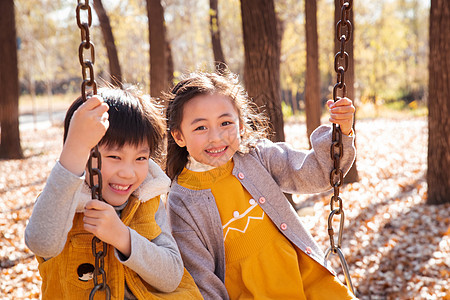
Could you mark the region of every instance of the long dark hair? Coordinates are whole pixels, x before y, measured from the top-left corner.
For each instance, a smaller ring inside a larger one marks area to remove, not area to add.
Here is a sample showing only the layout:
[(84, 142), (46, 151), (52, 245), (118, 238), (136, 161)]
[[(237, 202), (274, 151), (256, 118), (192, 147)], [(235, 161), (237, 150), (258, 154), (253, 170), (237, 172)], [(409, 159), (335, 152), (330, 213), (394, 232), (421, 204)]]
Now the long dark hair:
[[(97, 94), (109, 105), (109, 128), (98, 144), (101, 145), (120, 148), (126, 144), (137, 146), (147, 140), (150, 150), (150, 156), (160, 162), (160, 155), (162, 152), (162, 146), (165, 135), (165, 124), (162, 111), (150, 97), (145, 97), (134, 85), (124, 89), (109, 86), (99, 89)], [(69, 108), (66, 114), (64, 124), (64, 143), (66, 139), (71, 119), (75, 111), (84, 103), (80, 96), (72, 104)]]
[[(179, 130), (183, 115), (183, 107), (189, 100), (199, 95), (209, 95), (216, 94), (228, 97), (238, 112), (240, 124), (245, 128), (241, 134), (241, 146), (239, 151), (246, 152), (255, 145), (257, 140), (267, 137), (268, 133), (268, 125), (267, 118), (263, 115), (257, 112), (256, 106), (251, 101), (240, 83), (236, 75), (229, 72), (223, 74), (213, 73), (196, 72), (187, 75), (168, 93), (164, 96), (168, 104), (166, 114), (168, 131), (172, 132)], [(179, 147), (170, 133), (167, 137), (166, 173), (172, 180), (179, 175), (187, 163), (189, 154), (186, 147)]]

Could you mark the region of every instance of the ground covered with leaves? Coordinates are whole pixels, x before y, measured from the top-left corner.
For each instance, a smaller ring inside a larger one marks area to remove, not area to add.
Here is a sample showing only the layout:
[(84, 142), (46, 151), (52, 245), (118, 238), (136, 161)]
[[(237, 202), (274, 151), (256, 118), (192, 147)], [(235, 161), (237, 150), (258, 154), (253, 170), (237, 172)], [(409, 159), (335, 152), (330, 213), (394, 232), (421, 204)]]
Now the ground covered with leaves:
[[(426, 173), (427, 161), (427, 122), (425, 118), (415, 118), (410, 120), (379, 119), (358, 121), (356, 125), (358, 155), (356, 164), (360, 181), (342, 186), (341, 193), (345, 214), (345, 225), (342, 247), (357, 296), (361, 299), (450, 299), (450, 205), (430, 206), (425, 205), (427, 194)], [(27, 220), (32, 212), (33, 204), (58, 156), (62, 145), (62, 127), (54, 126), (42, 128), (22, 130), (21, 136), (25, 160), (0, 160), (0, 277), (0, 299), (20, 299), (39, 298), (41, 282), (35, 257), (25, 246), (23, 236)], [(298, 205), (299, 215), (325, 251), (329, 245), (327, 225), (331, 192), (312, 195), (295, 195), (294, 199)], [(288, 122), (286, 126), (286, 139), (297, 148), (307, 148), (306, 129), (304, 123)], [(344, 281), (339, 262), (333, 254), (330, 261), (338, 272), (340, 278)], [(339, 224), (333, 224), (336, 232)]]

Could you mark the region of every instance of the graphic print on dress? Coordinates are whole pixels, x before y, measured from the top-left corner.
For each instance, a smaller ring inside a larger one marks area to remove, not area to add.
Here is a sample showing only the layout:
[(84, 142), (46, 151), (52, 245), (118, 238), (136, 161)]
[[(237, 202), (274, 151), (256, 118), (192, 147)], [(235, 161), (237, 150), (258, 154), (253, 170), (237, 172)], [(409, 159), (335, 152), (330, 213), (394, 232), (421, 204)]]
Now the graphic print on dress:
[[(241, 214), (237, 211), (234, 211), (233, 216), (224, 226), (223, 224), (223, 231), (225, 232), (224, 237), (224, 241), (226, 240), (227, 236), (230, 231), (237, 231), (242, 233), (246, 232), (250, 224), (251, 219), (252, 220), (263, 220), (264, 216), (264, 211), (261, 210), (262, 212), (261, 216), (248, 216), (247, 219), (246, 223), (243, 229), (241, 229), (240, 230), (238, 225), (234, 225), (234, 227), (231, 227), (232, 223), (235, 223), (242, 219), (252, 212), (258, 206), (257, 202), (253, 199), (250, 199), (249, 202), (250, 206), (245, 212)], [(242, 228), (242, 226), (240, 226), (240, 228)]]

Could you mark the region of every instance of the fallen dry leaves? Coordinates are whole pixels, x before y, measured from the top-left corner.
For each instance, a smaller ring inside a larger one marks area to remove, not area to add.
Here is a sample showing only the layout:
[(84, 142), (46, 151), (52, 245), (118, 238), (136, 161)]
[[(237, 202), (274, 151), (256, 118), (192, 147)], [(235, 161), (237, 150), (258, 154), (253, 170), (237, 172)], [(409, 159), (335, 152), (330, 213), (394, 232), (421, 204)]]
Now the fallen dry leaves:
[[(427, 193), (426, 173), (427, 165), (427, 119), (420, 118), (409, 120), (371, 120), (357, 121), (357, 167), (360, 180), (356, 183), (344, 185), (341, 189), (341, 196), (345, 213), (345, 225), (342, 248), (348, 264), (353, 284), (360, 299), (450, 299), (450, 204), (438, 206), (429, 206), (425, 204)], [(327, 224), (331, 192), (312, 196), (301, 195), (294, 197), (299, 205), (299, 214), (324, 249), (328, 248), (330, 243), (327, 231)], [(286, 134), (289, 142), (295, 143), (304, 131), (304, 125), (287, 126)], [(332, 264), (343, 282), (345, 282), (338, 258), (333, 255)], [(339, 218), (335, 218), (336, 222), (333, 226), (337, 232)]]
[(38, 271), (38, 265), (33, 255), (24, 244), (23, 236), (26, 223), (32, 211), (33, 204), (38, 194), (44, 186), (46, 179), (58, 156), (62, 145), (62, 129), (58, 127), (50, 127), (38, 131), (30, 130), (21, 132), (22, 147), (26, 158), (22, 160), (0, 160), (0, 169), (0, 262), (1, 277), (0, 286), (0, 298), (5, 299), (22, 299), (39, 298), (41, 281)]
[[(450, 205), (430, 206), (425, 205), (427, 194), (426, 174), (427, 144), (427, 121), (423, 117), (409, 120), (361, 120), (356, 123), (358, 152), (357, 165), (360, 181), (342, 186), (341, 191), (346, 217), (342, 248), (348, 264), (357, 295), (361, 299), (450, 299)], [(25, 245), (23, 239), (24, 228), (31, 213), (33, 204), (58, 156), (62, 145), (62, 128), (50, 127), (36, 131), (30, 130), (21, 132), (22, 145), (27, 159), (0, 161), (0, 268), (1, 272), (0, 289), (0, 299), (20, 299), (39, 298), (41, 284), (36, 261)], [(329, 245), (327, 226), (330, 192), (314, 195), (294, 195), (303, 221), (325, 251)], [(307, 147), (305, 124), (288, 123), (286, 127), (287, 140), (297, 148)], [(332, 255), (332, 262), (340, 277), (344, 281), (338, 260)]]

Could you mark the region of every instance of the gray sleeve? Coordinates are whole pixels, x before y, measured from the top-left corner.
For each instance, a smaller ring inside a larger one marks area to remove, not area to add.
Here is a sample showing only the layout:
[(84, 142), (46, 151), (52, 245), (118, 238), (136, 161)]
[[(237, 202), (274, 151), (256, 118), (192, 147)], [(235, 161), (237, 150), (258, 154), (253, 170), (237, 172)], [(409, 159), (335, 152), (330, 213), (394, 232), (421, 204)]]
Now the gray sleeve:
[(63, 249), (67, 239), (67, 235), (72, 227), (74, 215), (76, 211), (77, 202), (73, 197), (84, 182), (84, 176), (78, 177), (67, 170), (57, 161), (49, 176), (42, 192), (38, 197), (34, 205), (33, 211), (25, 230), (25, 242), (29, 249), (38, 256), (46, 258), (50, 258), (58, 255)]
[(172, 292), (177, 288), (181, 281), (184, 271), (184, 266), (176, 243), (170, 232), (170, 228), (164, 204), (160, 199), (159, 207), (155, 215), (156, 222), (160, 227), (162, 232), (157, 237), (151, 241), (142, 236), (134, 230), (129, 228), (131, 239), (131, 255), (126, 259), (115, 249), (115, 254), (118, 260), (138, 274), (144, 280), (149, 284), (160, 291), (165, 292)]
[[(182, 256), (184, 264), (186, 268), (193, 278), (199, 289), (204, 299), (220, 299), (224, 300), (229, 298), (223, 279), (220, 278), (218, 274), (223, 272), (218, 271), (221, 257), (214, 248), (214, 246), (207, 241), (214, 235), (212, 231), (214, 227), (208, 221), (216, 221), (220, 222), (220, 218), (208, 218), (200, 211), (195, 209), (195, 205), (187, 207), (186, 203), (179, 197), (190, 197), (170, 191), (168, 201), (169, 205), (168, 209), (173, 235), (176, 240)], [(195, 219), (189, 208), (193, 208), (197, 214)], [(209, 209), (202, 209), (203, 212)]]
[[(322, 125), (312, 133), (310, 138), (312, 146), (312, 150), (304, 151), (295, 149), (287, 143), (273, 143), (269, 141), (265, 141), (262, 147), (257, 147), (257, 154), (272, 176), (277, 183), (284, 192), (293, 193), (316, 193), (331, 188), (330, 179), (330, 174), (333, 167), (333, 163), (330, 152), (332, 141), (331, 135), (332, 131), (331, 127)], [(344, 156), (340, 159), (340, 167), (345, 175), (348, 172), (355, 158), (356, 152), (354, 144), (354, 137), (342, 135), (343, 149)]]

